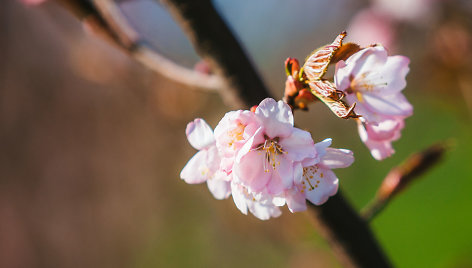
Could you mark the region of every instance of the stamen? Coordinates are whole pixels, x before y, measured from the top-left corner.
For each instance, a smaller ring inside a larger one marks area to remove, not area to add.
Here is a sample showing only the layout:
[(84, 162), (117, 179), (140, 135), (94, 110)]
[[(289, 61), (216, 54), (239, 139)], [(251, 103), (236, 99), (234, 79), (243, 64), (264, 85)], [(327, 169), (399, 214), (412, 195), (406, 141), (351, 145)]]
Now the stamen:
[(263, 166), (265, 172), (269, 172), (270, 170), (268, 166), (268, 165), (272, 166), (273, 171), (274, 170), (280, 165), (280, 161), (278, 161), (278, 155), (283, 153), (286, 154), (286, 153), (278, 143), (279, 142), (279, 138), (277, 137), (271, 140), (268, 136), (264, 135), (265, 139), (264, 143), (257, 146), (253, 149), (252, 150), (264, 151), (265, 153), (264, 159)]

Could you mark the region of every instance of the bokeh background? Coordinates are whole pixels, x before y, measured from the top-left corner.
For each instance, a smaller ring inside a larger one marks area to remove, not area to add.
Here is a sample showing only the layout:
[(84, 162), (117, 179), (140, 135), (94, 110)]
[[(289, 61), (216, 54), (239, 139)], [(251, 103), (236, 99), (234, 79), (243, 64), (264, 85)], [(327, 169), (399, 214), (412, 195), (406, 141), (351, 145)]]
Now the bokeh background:
[[(215, 201), (204, 185), (188, 185), (179, 179), (180, 170), (195, 152), (187, 142), (184, 131), (186, 124), (196, 117), (203, 117), (214, 127), (229, 108), (219, 95), (186, 87), (152, 72), (109, 44), (85, 32), (80, 22), (54, 1), (32, 6), (13, 0), (5, 0), (0, 10), (0, 267), (340, 267), (329, 247), (317, 233), (309, 216), (304, 213), (291, 214), (286, 209), (280, 218), (264, 221), (240, 214), (231, 200)], [(382, 42), (390, 48), (391, 54), (404, 54), (412, 59), (405, 94), (415, 108), (415, 114), (407, 120), (402, 139), (394, 143), (396, 155), (382, 162), (375, 161), (359, 139), (354, 122), (338, 119), (322, 104), (313, 105), (308, 113), (296, 112), (297, 126), (311, 131), (316, 142), (331, 136), (335, 147), (352, 149), (357, 159), (352, 167), (337, 171), (343, 191), (358, 210), (366, 205), (389, 170), (413, 153), (437, 141), (447, 140), (454, 145), (442, 163), (429, 172), (398, 197), (371, 224), (386, 252), (397, 267), (472, 267), (472, 55), (472, 1), (423, 0), (407, 1), (294, 0), (229, 1), (219, 0), (214, 3), (244, 45), (273, 94), (281, 98), (285, 79), (283, 61), (289, 56), (304, 59), (313, 49), (331, 41), (340, 31), (347, 29), (351, 40), (366, 44)], [(190, 68), (198, 62), (198, 58), (177, 25), (161, 6), (150, 0), (120, 1), (120, 6), (130, 22), (157, 51)]]

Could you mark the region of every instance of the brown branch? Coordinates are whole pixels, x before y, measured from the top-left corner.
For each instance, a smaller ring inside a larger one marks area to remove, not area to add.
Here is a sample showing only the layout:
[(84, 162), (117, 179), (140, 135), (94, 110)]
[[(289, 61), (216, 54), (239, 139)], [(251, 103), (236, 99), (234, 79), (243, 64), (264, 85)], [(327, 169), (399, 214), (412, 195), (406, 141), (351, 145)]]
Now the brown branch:
[[(220, 17), (209, 0), (161, 0), (166, 4), (176, 20), (185, 30), (195, 48), (202, 58), (207, 59), (215, 70), (221, 75), (227, 84), (233, 99), (247, 107), (257, 104), (264, 98), (270, 96), (269, 92), (260, 79), (243, 50), (225, 23)], [(382, 251), (365, 221), (357, 214), (340, 193), (332, 197), (322, 206), (310, 206), (310, 212), (314, 215), (318, 225), (324, 236), (334, 247), (336, 255), (347, 267), (373, 267), (378, 268), (391, 266), (388, 260)]]
[(205, 74), (182, 66), (165, 57), (149, 47), (144, 41), (140, 40), (139, 34), (129, 25), (126, 19), (114, 1), (108, 0), (96, 0), (91, 2), (78, 0), (59, 0), (68, 10), (82, 21), (88, 30), (113, 44), (150, 69), (162, 75), (167, 78), (188, 86), (194, 88), (213, 91), (221, 89), (224, 85), (222, 80), (218, 75)]
[(375, 268), (392, 267), (381, 249), (368, 225), (351, 206), (345, 199), (340, 191), (335, 195), (331, 197), (326, 203), (320, 206), (316, 206), (309, 203), (310, 213), (316, 220), (317, 226), (321, 233), (328, 241), (332, 247), (335, 254), (345, 267), (371, 267)]
[(443, 157), (449, 146), (446, 142), (434, 144), (422, 151), (412, 155), (402, 164), (392, 169), (387, 175), (383, 181), (373, 201), (371, 201), (367, 207), (362, 210), (362, 216), (365, 220), (370, 221), (385, 208), (388, 203), (398, 194), (409, 186), (414, 181), (419, 178), (425, 173), (437, 165)]
[(210, 0), (162, 0), (173, 16), (184, 30), (192, 43), (198, 54), (209, 63), (213, 70), (224, 78), (226, 86), (226, 91), (222, 94), (226, 102), (236, 107), (252, 106), (257, 104), (263, 99), (270, 95), (269, 91), (263, 83), (249, 59), (237, 40), (223, 20), (215, 10)]

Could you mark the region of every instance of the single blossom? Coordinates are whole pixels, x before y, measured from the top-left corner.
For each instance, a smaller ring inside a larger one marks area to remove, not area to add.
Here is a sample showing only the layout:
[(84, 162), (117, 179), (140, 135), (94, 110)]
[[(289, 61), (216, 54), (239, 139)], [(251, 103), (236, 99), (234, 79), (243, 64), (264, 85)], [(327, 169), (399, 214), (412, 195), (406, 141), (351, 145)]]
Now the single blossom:
[(202, 119), (198, 118), (188, 124), (186, 130), (187, 139), (192, 146), (199, 151), (188, 162), (181, 172), (180, 177), (186, 182), (190, 184), (197, 184), (207, 182), (208, 187), (216, 199), (223, 199), (228, 198), (231, 192), (230, 183), (230, 179), (227, 175), (219, 169), (220, 165), (220, 157), (216, 146), (213, 132), (209, 125)]
[(404, 118), (412, 115), (413, 109), (411, 105), (401, 92), (406, 87), (406, 82), (405, 77), (409, 70), (409, 58), (402, 56), (388, 56), (385, 47), (379, 46), (366, 48), (354, 54), (345, 61), (338, 62), (336, 66), (335, 77), (335, 82), (338, 89), (343, 91), (346, 95), (345, 100), (349, 105), (356, 103), (354, 110), (357, 114), (362, 116), (359, 119), (359, 133), (363, 142), (367, 145), (376, 160), (381, 160), (389, 156), (394, 152), (391, 146), (391, 142), (400, 138), (400, 132), (404, 125)]
[(214, 134), (216, 141), (216, 145), (221, 157), (221, 169), (227, 173), (231, 173), (232, 171), (234, 160), (237, 153), (243, 146), (255, 133), (261, 126), (261, 124), (257, 119), (253, 112), (245, 110), (239, 110), (237, 111), (232, 111), (225, 114), (216, 127)]
[(298, 175), (301, 176), (302, 170), (301, 162), (307, 159), (316, 157), (316, 150), (312, 139), (310, 133), (294, 127), (293, 117), (291, 109), (287, 104), (282, 101), (277, 102), (269, 98), (262, 101), (256, 109), (255, 114), (257, 119), (261, 124), (252, 137), (248, 139), (236, 155), (235, 162), (233, 168), (234, 179), (239, 183), (247, 187), (250, 192), (261, 192), (265, 190), (270, 194), (276, 195), (281, 193), (286, 189), (291, 188)]
[(321, 142), (320, 142), (315, 145), (318, 153), (320, 161), (313, 165), (308, 165), (303, 167), (303, 172), (300, 180), (295, 181), (295, 186), (285, 191), (285, 199), (288, 207), (291, 212), (303, 211), (307, 209), (306, 204), (306, 200), (307, 200), (316, 205), (320, 205), (326, 202), (330, 196), (337, 194), (339, 180), (332, 169), (339, 168), (344, 168), (350, 166), (354, 160), (353, 154), (350, 150), (342, 149), (328, 148), (331, 144), (331, 139), (327, 139)]

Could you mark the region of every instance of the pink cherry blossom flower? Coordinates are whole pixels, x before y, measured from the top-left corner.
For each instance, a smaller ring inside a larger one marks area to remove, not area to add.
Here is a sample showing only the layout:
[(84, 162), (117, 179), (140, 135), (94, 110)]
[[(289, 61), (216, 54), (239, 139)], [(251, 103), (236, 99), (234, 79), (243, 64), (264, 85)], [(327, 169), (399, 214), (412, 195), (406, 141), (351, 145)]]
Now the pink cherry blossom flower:
[(253, 112), (245, 110), (239, 110), (237, 111), (233, 111), (226, 113), (215, 128), (215, 133), (216, 145), (221, 157), (221, 169), (228, 173), (231, 173), (233, 167), (234, 159), (237, 153), (242, 147), (255, 133), (259, 129), (261, 125)]
[(337, 88), (346, 94), (345, 101), (350, 105), (356, 103), (354, 110), (356, 114), (361, 115), (359, 131), (362, 140), (368, 147), (376, 160), (381, 160), (389, 156), (394, 152), (390, 143), (400, 137), (400, 131), (404, 126), (403, 120), (407, 117), (412, 115), (413, 109), (411, 105), (401, 92), (406, 87), (406, 82), (405, 77), (409, 70), (409, 58), (402, 56), (388, 56), (384, 47), (380, 46), (376, 46), (363, 49), (350, 57), (345, 61), (340, 61), (336, 66), (335, 77), (335, 81)]
[(196, 119), (187, 125), (186, 133), (188, 140), (193, 147), (199, 151), (188, 162), (181, 172), (180, 177), (186, 182), (190, 184), (196, 184), (206, 182), (210, 191), (216, 199), (223, 199), (228, 198), (231, 192), (230, 183), (230, 179), (227, 174), (219, 170), (220, 162), (220, 157), (215, 142), (213, 132), (209, 125), (202, 119)]
[(303, 167), (303, 173), (300, 180), (295, 181), (295, 186), (285, 191), (285, 199), (288, 207), (291, 212), (303, 211), (307, 209), (306, 204), (306, 200), (307, 200), (316, 205), (320, 205), (326, 202), (330, 196), (337, 194), (339, 180), (331, 169), (338, 168), (344, 168), (350, 166), (354, 160), (353, 154), (350, 150), (342, 149), (328, 148), (331, 144), (331, 139), (327, 139), (321, 142), (320, 142), (315, 145), (320, 157), (320, 162), (313, 165)]
[(255, 112), (255, 116), (260, 123), (260, 127), (255, 132), (253, 136), (248, 139), (239, 151), (236, 156), (233, 168), (234, 180), (248, 188), (249, 192), (261, 192), (265, 190), (270, 194), (276, 195), (292, 187), (296, 176), (301, 176), (302, 172), (302, 167), (301, 162), (307, 159), (316, 157), (316, 150), (312, 139), (310, 133), (294, 127), (293, 117), (291, 109), (287, 104), (282, 101), (277, 102), (273, 99), (267, 98), (260, 103)]

